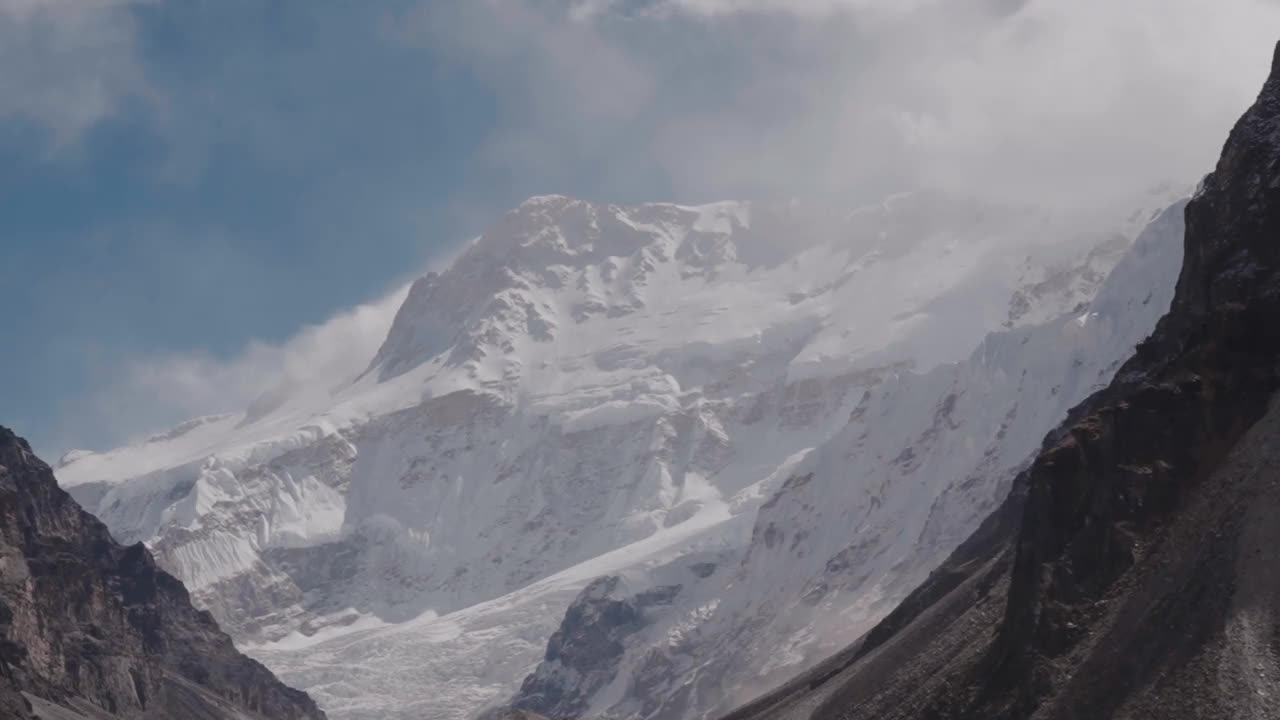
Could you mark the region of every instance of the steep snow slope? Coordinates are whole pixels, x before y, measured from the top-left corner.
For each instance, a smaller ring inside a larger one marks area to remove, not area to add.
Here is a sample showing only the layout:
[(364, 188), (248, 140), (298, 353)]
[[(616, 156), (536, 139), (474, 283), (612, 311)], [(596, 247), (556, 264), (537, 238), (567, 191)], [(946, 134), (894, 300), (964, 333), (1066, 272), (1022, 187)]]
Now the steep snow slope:
[(841, 653), (780, 691), (729, 716), (736, 720), (1034, 720), (1083, 718), (1207, 720), (1280, 717), (1280, 665), (1276, 654), (1280, 607), (1275, 558), (1280, 487), (1276, 476), (1280, 431), (1276, 391), (1280, 388), (1280, 336), (1275, 330), (1280, 306), (1280, 46), (1258, 99), (1233, 128), (1215, 168), (1185, 208), (1184, 260), (1170, 309), (1106, 388), (1079, 405), (1046, 438), (1035, 460), (1015, 480), (1006, 501), (858, 647)]
[[(1005, 496), (1014, 475), (1069, 409), (1105, 384), (1168, 308), (1181, 259), (1181, 202), (1155, 220), (1108, 279), (1088, 309), (1040, 325), (988, 335), (968, 359), (921, 374), (893, 373), (862, 376), (858, 393), (862, 397), (845, 427), (790, 468), (779, 491), (757, 512), (749, 545), (724, 555), (715, 566), (694, 567), (687, 559), (646, 573), (631, 573), (612, 587), (593, 586), (575, 601), (539, 667), (524, 683), (512, 705), (552, 717), (682, 718), (718, 716), (857, 639), (927, 576)], [(635, 609), (630, 613), (586, 611), (617, 602)], [(600, 637), (617, 637), (613, 644), (601, 645)]]
[[(766, 627), (795, 594), (755, 594), (768, 583), (794, 585), (818, 619), (856, 606), (869, 619), (898, 591), (898, 576), (918, 571), (968, 530), (999, 495), (1004, 472), (1021, 462), (1068, 401), (1106, 378), (1111, 356), (1124, 354), (1148, 327), (1087, 305), (1149, 212), (1056, 212), (989, 206), (961, 198), (917, 192), (842, 217), (751, 204), (600, 206), (561, 197), (532, 198), (471, 244), (448, 270), (416, 281), (366, 373), (319, 388), (280, 388), (240, 414), (197, 420), (128, 449), (67, 457), (58, 477), (124, 541), (144, 540), (233, 634), (338, 717), (463, 717), (515, 690), (578, 591), (597, 574), (626, 573), (635, 588), (650, 584), (649, 574), (694, 573), (668, 605), (674, 613), (702, 607), (695, 584), (746, 604), (703, 614), (751, 613)], [(868, 565), (839, 524), (862, 523), (883, 553)], [(776, 633), (793, 645), (794, 660), (773, 669), (785, 675), (815, 650), (801, 626)], [(1135, 292), (1159, 292), (1165, 279), (1153, 271), (1134, 279)], [(729, 651), (756, 641), (715, 632), (713, 647)], [(827, 568), (842, 551), (861, 574)], [(671, 708), (678, 715), (720, 700), (702, 699)], [(957, 467), (976, 477), (969, 486), (952, 486)], [(740, 574), (752, 592), (718, 584)], [(696, 553), (696, 570), (670, 569)], [(728, 667), (725, 681), (747, 675)]]

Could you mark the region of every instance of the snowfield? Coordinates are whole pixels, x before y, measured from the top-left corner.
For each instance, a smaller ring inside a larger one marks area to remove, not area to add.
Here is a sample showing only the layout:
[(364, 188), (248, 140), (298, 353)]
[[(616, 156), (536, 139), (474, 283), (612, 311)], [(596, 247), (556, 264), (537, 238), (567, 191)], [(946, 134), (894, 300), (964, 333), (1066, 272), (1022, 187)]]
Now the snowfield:
[[(145, 541), (245, 649), (319, 702), (333, 718), (472, 718), (495, 704), (623, 718), (706, 718), (771, 687), (864, 631), (930, 571), (1000, 500), (1013, 474), (1069, 408), (1105, 382), (1168, 307), (1181, 258), (1181, 214), (1169, 194), (1137, 198), (1118, 209), (1058, 211), (994, 206), (966, 198), (918, 191), (843, 215), (748, 203), (618, 207), (553, 196), (531, 198), (466, 247), (448, 269), (416, 280), (365, 373), (267, 393), (242, 414), (201, 418), (111, 453), (70, 453), (56, 469), (60, 481), (123, 542)], [(625, 628), (575, 627), (565, 614), (613, 601), (635, 611)], [(609, 632), (619, 640), (592, 656), (547, 652), (555, 633)]]

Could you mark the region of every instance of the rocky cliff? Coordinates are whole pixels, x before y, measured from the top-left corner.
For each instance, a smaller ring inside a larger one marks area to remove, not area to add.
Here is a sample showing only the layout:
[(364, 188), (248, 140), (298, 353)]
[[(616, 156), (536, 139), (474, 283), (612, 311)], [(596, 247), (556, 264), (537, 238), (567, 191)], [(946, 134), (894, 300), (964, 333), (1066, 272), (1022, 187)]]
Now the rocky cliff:
[(114, 542), (103, 524), (84, 511), (56, 483), (50, 468), (33, 455), (29, 446), (6, 428), (0, 431), (0, 718), (40, 717), (61, 720), (122, 718), (222, 720), (310, 720), (324, 717), (307, 695), (282, 685), (265, 667), (239, 654), (208, 613), (194, 609), (182, 583), (159, 568), (143, 545), (122, 546)]
[(784, 689), (734, 714), (732, 718), (991, 718), (1272, 718), (1280, 716), (1280, 582), (1275, 563), (1280, 503), (1280, 410), (1273, 406), (1280, 376), (1280, 49), (1262, 94), (1230, 133), (1221, 160), (1186, 209), (1185, 259), (1170, 312), (1109, 386), (1073, 410), (1065, 424), (1049, 435), (1033, 465), (1016, 480), (1010, 498), (938, 571), (857, 645)]

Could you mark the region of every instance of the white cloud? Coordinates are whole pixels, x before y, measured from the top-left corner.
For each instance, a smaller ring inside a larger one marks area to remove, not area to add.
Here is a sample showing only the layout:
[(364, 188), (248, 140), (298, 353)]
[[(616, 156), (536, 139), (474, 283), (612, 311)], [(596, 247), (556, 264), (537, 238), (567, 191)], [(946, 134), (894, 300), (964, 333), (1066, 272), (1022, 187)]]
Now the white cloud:
[[(939, 4), (941, 0), (654, 0), (636, 6), (640, 14), (659, 16), (679, 13), (708, 16), (754, 13), (779, 13), (820, 16), (852, 11), (877, 13), (890, 16), (912, 12), (925, 5)], [(607, 13), (624, 11), (632, 4), (626, 0), (577, 0), (570, 5), (571, 18), (584, 19)]]
[[(443, 54), (492, 90), (499, 124), (476, 161), (532, 194), (559, 191), (588, 176), (599, 200), (672, 199), (690, 202), (738, 196), (817, 196), (849, 201), (914, 185), (932, 185), (1019, 200), (1066, 204), (1107, 200), (1168, 180), (1189, 185), (1210, 168), (1233, 121), (1254, 97), (1266, 73), (1280, 20), (1275, 0), (909, 0), (738, 0), (577, 0), (423, 0), (410, 14), (389, 18), (390, 37)], [(251, 343), (231, 360), (187, 353), (132, 361), (93, 399), (88, 412), (129, 432), (147, 430), (197, 414), (241, 410), (266, 391), (292, 383), (323, 392), (364, 369), (384, 336), (404, 290), (400, 290), (279, 343)], [(113, 97), (138, 82), (130, 51), (107, 53), (105, 65), (82, 76), (63, 67), (50, 70), (69, 94), (0, 99), (0, 113), (25, 113), (74, 134), (110, 110)], [(56, 37), (84, 38), (89, 48), (132, 47), (128, 23), (90, 31), (83, 16), (54, 19)], [(0, 0), (0, 42), (14, 27), (45, 21), (45, 4)], [(108, 88), (73, 103), (76, 86)]]
[(1035, 201), (1090, 201), (1169, 180), (1191, 183), (1210, 168), (1226, 132), (1260, 87), (1280, 23), (1280, 8), (1274, 0), (967, 0), (584, 0), (559, 4), (526, 0), (458, 3), (425, 1), (404, 32), (452, 55), (493, 88), (503, 122), (489, 143), (488, 160), (514, 177), (572, 178), (586, 166), (601, 174), (601, 192), (635, 191), (631, 178), (659, 175), (676, 200), (747, 194), (851, 196), (928, 183)]
[[(574, 180), (586, 167), (610, 157), (618, 144), (625, 143), (635, 118), (657, 104), (657, 79), (645, 57), (631, 52), (593, 22), (590, 6), (519, 0), (419, 2), (412, 11), (392, 20), (393, 36), (399, 42), (429, 48), (460, 63), (493, 89), (501, 124), (475, 162), (488, 168), (506, 169), (516, 184), (535, 176), (552, 185)], [(545, 187), (531, 194), (558, 189)]]
[(152, 93), (146, 82), (138, 54), (137, 29), (130, 8), (138, 0), (0, 0), (0, 117), (19, 117), (49, 131), (55, 147), (63, 147), (75, 141), (83, 132), (118, 110), (123, 99), (130, 96), (147, 97)]
[(232, 358), (220, 359), (205, 353), (183, 353), (126, 359), (113, 370), (113, 381), (99, 388), (75, 417), (77, 425), (109, 427), (113, 436), (102, 437), (102, 442), (117, 443), (148, 434), (194, 416), (243, 411), (264, 395), (305, 393), (324, 395), (345, 385), (365, 370), (387, 332), (408, 290), (407, 284), (373, 301), (336, 314), (321, 324), (305, 327), (282, 343), (253, 341)]
[(1190, 0), (1078, 0), (1068, 3), (1035, 0), (970, 41), (916, 68), (909, 81), (930, 101), (913, 108), (901, 101), (896, 104), (907, 149), (925, 177), (957, 187), (976, 178), (1004, 196), (1103, 198), (1161, 180), (1191, 181), (1211, 169), (1230, 126), (1260, 89), (1280, 24), (1280, 11), (1272, 1), (1235, 0), (1207, 3)]

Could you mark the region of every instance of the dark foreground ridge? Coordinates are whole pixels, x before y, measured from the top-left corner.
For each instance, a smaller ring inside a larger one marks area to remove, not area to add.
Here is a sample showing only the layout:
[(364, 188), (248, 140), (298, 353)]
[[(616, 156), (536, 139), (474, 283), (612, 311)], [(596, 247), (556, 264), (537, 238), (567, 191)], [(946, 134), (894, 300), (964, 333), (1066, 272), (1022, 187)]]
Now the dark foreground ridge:
[(1002, 507), (921, 587), (855, 647), (764, 699), (731, 715), (730, 719), (1035, 720), (1280, 718), (1280, 409), (1274, 402), (1280, 383), (1280, 48), (1261, 96), (1233, 128), (1217, 167), (1186, 209), (1185, 259), (1171, 311), (1107, 388), (1085, 402), (1049, 437)]
[(241, 655), (208, 614), (194, 609), (181, 582), (156, 567), (151, 554), (140, 544), (124, 548), (113, 541), (104, 525), (84, 511), (57, 485), (49, 467), (33, 455), (27, 443), (0, 426), (0, 719), (41, 718), (48, 720), (304, 720), (325, 718), (306, 694), (284, 686), (262, 665)]

